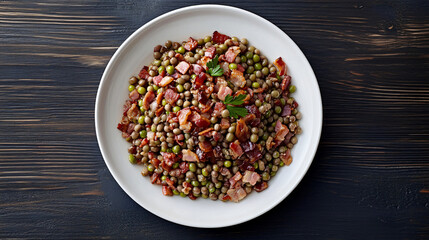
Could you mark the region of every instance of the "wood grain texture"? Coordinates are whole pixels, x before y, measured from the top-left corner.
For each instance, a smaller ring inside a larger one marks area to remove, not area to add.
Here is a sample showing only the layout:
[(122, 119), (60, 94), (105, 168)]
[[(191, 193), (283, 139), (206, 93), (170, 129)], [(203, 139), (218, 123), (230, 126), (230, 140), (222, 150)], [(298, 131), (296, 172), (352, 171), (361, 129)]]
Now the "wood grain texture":
[(232, 239), (429, 239), (429, 14), (429, 1), (419, 1), (244, 1), (237, 3), (218, 1), (251, 11), (271, 21), (282, 29), (298, 44), (309, 60), (317, 76), (322, 94), (324, 109), (324, 126), (321, 142), (313, 164), (303, 181), (293, 193), (273, 210), (250, 222), (222, 229), (196, 229), (177, 225), (158, 218), (134, 203), (118, 186), (108, 171), (99, 152), (94, 129), (94, 103), (99, 80), (106, 64), (118, 46), (136, 29), (156, 16), (180, 7), (203, 3), (203, 1), (138, 1), (134, 0), (84, 1), (0, 1), (0, 238), (64, 239), (113, 238), (168, 239), (178, 238), (191, 239), (217, 238)]

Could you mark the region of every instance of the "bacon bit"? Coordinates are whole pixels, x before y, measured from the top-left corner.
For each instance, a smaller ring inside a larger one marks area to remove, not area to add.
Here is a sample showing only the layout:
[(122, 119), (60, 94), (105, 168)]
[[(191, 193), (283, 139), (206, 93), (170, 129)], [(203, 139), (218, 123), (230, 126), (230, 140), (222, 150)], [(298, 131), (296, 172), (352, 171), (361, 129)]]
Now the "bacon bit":
[(162, 162), (160, 160), (156, 158), (152, 158), (150, 161), (155, 168), (158, 168), (160, 163)]
[(209, 101), (211, 102), (207, 105), (203, 105), (205, 106), (201, 109), (201, 113), (210, 113), (211, 109), (212, 111), (211, 107), (213, 106), (214, 102)]
[(282, 91), (286, 91), (284, 90), (288, 89), (289, 86), (291, 82), (291, 77), (288, 75), (284, 77), (282, 81), (281, 86)]
[(192, 192), (188, 194), (189, 199), (194, 200), (196, 200), (198, 198), (194, 196)]
[(131, 120), (135, 118), (139, 115), (139, 109), (135, 103), (128, 109), (127, 113), (127, 117)]
[(155, 133), (151, 131), (149, 132), (147, 132), (147, 139), (150, 141), (154, 141), (155, 139)]
[(210, 126), (210, 120), (200, 115), (198, 112), (194, 111), (189, 119), (189, 121), (194, 123), (197, 127), (204, 128), (204, 129)]
[(169, 104), (174, 105), (176, 101), (180, 98), (180, 95), (170, 88), (165, 91), (164, 97)]
[(211, 152), (213, 149), (211, 143), (208, 141), (200, 141), (199, 144), (200, 149), (204, 152)]
[(210, 131), (214, 131), (214, 128), (208, 128), (198, 133), (199, 136), (205, 136), (206, 134), (212, 132)]
[(183, 188), (182, 192), (186, 194), (189, 194), (192, 188), (192, 185), (189, 183), (185, 181), (182, 183)]
[(269, 150), (276, 144), (273, 142), (273, 138), (270, 136), (269, 136), (266, 142), (266, 146), (267, 150)]
[(181, 61), (175, 68), (176, 70), (182, 74), (186, 74), (186, 73), (190, 67), (190, 64), (185, 61)]
[(212, 132), (213, 140), (217, 142), (220, 140), (221, 136), (222, 135), (218, 132), (214, 131)]
[(285, 144), (289, 143), (290, 139), (294, 136), (294, 133), (290, 132), (286, 135), (284, 142)]
[(236, 128), (235, 135), (240, 141), (240, 142), (244, 142), (248, 140), (250, 138), (250, 134), (249, 129), (243, 118), (240, 118), (237, 122)]
[(255, 143), (249, 142), (243, 142), (245, 143), (241, 143), (241, 146), (244, 152), (246, 153), (253, 150), (254, 148), (255, 150), (256, 145)]
[(216, 117), (220, 116), (222, 111), (226, 108), (225, 104), (221, 102), (216, 102), (213, 113), (213, 116)]
[(260, 144), (256, 144), (256, 148), (248, 152), (246, 152), (246, 155), (249, 159), (249, 163), (253, 163), (261, 159), (262, 157), (261, 149), (261, 145)]
[(178, 113), (179, 125), (183, 125), (186, 124), (187, 121), (192, 112), (190, 108), (185, 108), (181, 110)]
[(201, 104), (206, 105), (208, 100), (207, 96), (203, 93), (200, 91), (199, 91), (197, 95), (197, 98), (198, 102), (203, 103)]
[(278, 120), (275, 127), (275, 133), (276, 131), (275, 140), (276, 142), (280, 142), (284, 141), (285, 137), (289, 132), (289, 129)]
[(239, 158), (243, 153), (243, 151), (240, 145), (240, 142), (237, 140), (233, 141), (235, 142), (230, 143), (230, 147), (229, 145), (231, 151), (232, 157), (235, 159)]
[(240, 47), (234, 46), (231, 47), (230, 46), (225, 54), (225, 60), (230, 63), (235, 62), (235, 60), (237, 56), (240, 52)]
[(241, 64), (237, 64), (237, 70), (241, 72), (244, 72), (245, 70), (242, 66)]
[(117, 126), (117, 129), (121, 131), (122, 132), (126, 132), (127, 128), (127, 125), (119, 123)]
[(260, 93), (264, 92), (265, 89), (261, 87), (261, 88), (254, 89), (253, 92), (256, 93)]
[(292, 103), (292, 107), (295, 109), (300, 105), (295, 101)]
[(243, 72), (241, 72), (235, 69), (233, 69), (231, 73), (230, 79), (229, 80), (236, 86), (242, 88), (246, 85), (246, 81), (243, 75)]
[(164, 87), (171, 83), (174, 79), (174, 78), (170, 76), (165, 76), (167, 77), (162, 78), (161, 82), (159, 84), (160, 87)]
[(163, 106), (159, 108), (158, 108), (155, 113), (156, 116), (160, 116), (164, 111), (164, 106)]
[(204, 82), (206, 79), (207, 78), (206, 73), (202, 72), (198, 75), (197, 75), (194, 81), (194, 87), (195, 89), (199, 89), (202, 85), (203, 87)]
[(225, 86), (220, 86), (218, 93), (218, 98), (223, 101), (224, 101), (226, 96), (229, 95), (231, 95), (233, 92), (229, 87)]
[(175, 54), (175, 59), (176, 57), (178, 61), (184, 61), (185, 60), (182, 54), (178, 53)]
[(246, 191), (242, 188), (241, 187), (237, 189), (230, 189), (227, 191), (227, 195), (230, 196), (232, 202), (238, 202), (243, 199), (247, 195)]
[(257, 182), (257, 180), (258, 182), (260, 178), (261, 178), (259, 174), (253, 171), (249, 171), (247, 170), (244, 175), (243, 178), (243, 182), (246, 183), (250, 183), (253, 187)]
[(249, 124), (253, 122), (256, 118), (255, 114), (251, 113), (247, 115), (243, 118), (246, 123)]
[(262, 182), (261, 182), (255, 185), (254, 188), (256, 192), (260, 192), (268, 188), (268, 183), (264, 181)]
[(135, 124), (134, 123), (130, 123), (128, 126), (127, 131), (127, 133), (131, 134), (134, 130)]
[(292, 110), (290, 105), (286, 104), (283, 108), (281, 115), (283, 117), (292, 115), (291, 114)]
[(235, 175), (229, 179), (229, 181), (232, 187), (233, 186), (238, 182), (236, 181), (239, 181), (243, 177), (239, 171), (237, 171)]
[(182, 174), (186, 173), (189, 169), (189, 164), (187, 162), (184, 162), (180, 163), (179, 167)]
[(158, 86), (159, 86), (160, 82), (162, 81), (163, 77), (162, 75), (158, 75), (154, 77), (153, 78), (153, 83)]
[(138, 146), (141, 148), (149, 143), (149, 140), (147, 138), (143, 138), (145, 139), (142, 139), (141, 144)]
[(230, 123), (227, 119), (223, 118), (221, 120), (220, 126), (222, 130), (228, 129), (230, 127)]
[(145, 80), (150, 76), (148, 72), (148, 66), (144, 66), (141, 70), (138, 75), (140, 79), (145, 79)]
[(220, 173), (222, 176), (226, 176), (231, 174), (229, 170), (225, 167), (223, 167), (220, 169)]
[(226, 194), (225, 196), (224, 194), (224, 198), (223, 196), (222, 201), (230, 201), (231, 199), (231, 197), (230, 196)]
[(173, 196), (173, 193), (171, 189), (167, 186), (162, 186), (162, 191), (163, 195), (168, 196)]
[(150, 105), (150, 110), (152, 111), (156, 111), (158, 107), (158, 103), (155, 101), (153, 101)]
[(188, 40), (188, 41), (184, 46), (184, 48), (188, 51), (193, 51), (198, 46), (198, 42), (194, 39), (191, 36)]
[(137, 90), (138, 89), (134, 89), (133, 91), (129, 93), (129, 98), (133, 101), (137, 100), (140, 96), (140, 95)]
[(221, 77), (217, 77), (215, 78), (215, 82), (214, 91), (217, 92), (218, 92), (221, 86), (225, 86), (226, 88), (227, 84), (227, 83), (224, 77), (223, 76)]
[(181, 73), (175, 72), (171, 75), (169, 75), (175, 79), (177, 79), (183, 75), (179, 74)]
[(280, 158), (284, 163), (287, 167), (288, 166), (291, 164), (293, 159), (292, 158), (291, 153), (289, 148), (286, 152), (280, 154)]
[(234, 97), (236, 97), (242, 94), (247, 96), (246, 97), (244, 100), (243, 98), (243, 100), (245, 104), (250, 100), (250, 95), (248, 94), (247, 93), (245, 90), (238, 90), (234, 95)]
[[(128, 110), (132, 105), (133, 102), (132, 102), (128, 100), (127, 100), (125, 104), (123, 106), (123, 116), (126, 116), (126, 114)], [(124, 118), (121, 120), (124, 121)], [(122, 121), (121, 123), (123, 123)], [(128, 119), (127, 120), (128, 122)]]
[(165, 182), (166, 182), (168, 186), (172, 189), (176, 189), (174, 181), (173, 182), (170, 178), (166, 178)]
[(203, 57), (198, 61), (199, 65), (200, 65), (206, 70), (208, 69), (206, 65), (207, 63), (208, 62), (212, 60), (208, 57), (205, 56)]
[(212, 38), (213, 42), (220, 44), (222, 44), (228, 39), (230, 39), (230, 37), (226, 35), (220, 33), (216, 31), (215, 31)]
[(279, 75), (282, 76), (285, 74), (287, 74), (287, 70), (288, 70), (285, 63), (282, 59), (281, 57), (277, 58), (273, 63), (275, 65), (279, 72)]
[(223, 75), (227, 76), (228, 78), (230, 75), (229, 63), (227, 62), (222, 62), (219, 64), (220, 66), (223, 70)]
[(150, 178), (151, 179), (151, 183), (154, 184), (156, 183), (159, 178), (159, 174), (157, 173), (153, 173)]
[(156, 100), (156, 101), (158, 105), (162, 103), (163, 95), (164, 97), (164, 92), (161, 92), (161, 93), (157, 95)]
[(215, 54), (216, 50), (216, 48), (214, 46), (210, 46), (212, 47), (207, 48), (204, 55), (205, 56), (211, 58), (212, 60)]
[(182, 159), (183, 161), (194, 162), (199, 162), (199, 158), (197, 154), (196, 154), (190, 150), (186, 149), (183, 149), (182, 152), (183, 155)]
[(192, 68), (194, 73), (197, 75), (198, 75), (202, 72), (204, 71), (203, 67), (199, 66), (201, 65), (196, 64), (192, 64)]

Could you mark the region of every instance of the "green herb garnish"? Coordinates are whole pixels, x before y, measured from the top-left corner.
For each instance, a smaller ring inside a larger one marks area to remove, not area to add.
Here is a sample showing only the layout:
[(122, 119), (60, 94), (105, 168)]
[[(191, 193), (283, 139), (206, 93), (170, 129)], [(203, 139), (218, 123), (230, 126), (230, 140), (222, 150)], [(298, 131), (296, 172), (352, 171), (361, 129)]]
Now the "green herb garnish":
[(212, 76), (222, 76), (223, 72), (223, 70), (218, 63), (218, 55), (216, 55), (211, 61), (207, 62), (206, 67), (207, 65), (208, 69), (207, 72)]
[(236, 97), (233, 97), (228, 94), (225, 98), (224, 103), (231, 116), (235, 118), (238, 118), (239, 116), (244, 117), (248, 114), (248, 110), (246, 108), (242, 107), (230, 106), (233, 105), (240, 105), (244, 103), (244, 101), (243, 100), (248, 96), (244, 94), (241, 94)]

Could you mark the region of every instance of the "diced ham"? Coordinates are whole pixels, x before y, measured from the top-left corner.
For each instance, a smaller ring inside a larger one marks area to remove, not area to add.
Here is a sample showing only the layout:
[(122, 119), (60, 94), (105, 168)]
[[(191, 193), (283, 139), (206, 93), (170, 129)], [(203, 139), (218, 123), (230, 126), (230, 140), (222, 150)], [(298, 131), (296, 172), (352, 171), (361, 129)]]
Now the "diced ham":
[(225, 60), (230, 63), (236, 62), (235, 61), (235, 60), (237, 56), (240, 52), (240, 47), (234, 46), (231, 47), (230, 46), (225, 54)]
[(129, 98), (133, 101), (137, 100), (140, 96), (140, 95), (137, 90), (138, 89), (134, 89), (133, 91), (129, 93)]
[(275, 133), (276, 131), (275, 140), (277, 142), (282, 142), (285, 138), (285, 136), (289, 133), (289, 129), (283, 124), (278, 120), (275, 127)]
[(236, 159), (240, 157), (243, 153), (243, 151), (240, 145), (240, 142), (237, 140), (233, 141), (235, 142), (230, 143), (230, 147), (231, 153), (233, 158)]
[(181, 61), (175, 68), (176, 70), (182, 74), (186, 74), (186, 73), (190, 67), (190, 64), (185, 61)]
[(144, 66), (141, 70), (138, 75), (140, 79), (145, 79), (145, 80), (150, 76), (148, 72), (148, 67), (146, 66)]
[(144, 96), (142, 103), (143, 101), (143, 103), (142, 107), (146, 110), (149, 110), (150, 104), (154, 99), (155, 97), (155, 93), (153, 91), (149, 91), (145, 94), (145, 98)]
[(241, 72), (235, 69), (233, 69), (231, 73), (230, 78), (229, 80), (236, 86), (242, 88), (246, 85), (246, 81), (244, 77), (243, 72)]
[(240, 118), (237, 122), (236, 128), (235, 135), (240, 142), (243, 142), (248, 141), (248, 140), (250, 137), (249, 127), (248, 127), (243, 118)]
[(190, 108), (185, 108), (181, 110), (178, 113), (178, 115), (179, 125), (183, 125), (186, 124), (188, 119), (192, 112)]
[(239, 181), (241, 179), (242, 179), (243, 176), (241, 175), (240, 171), (237, 171), (235, 175), (229, 179), (229, 181), (232, 187), (233, 186), (237, 183), (235, 182)]
[(281, 57), (277, 58), (273, 63), (275, 65), (279, 72), (279, 75), (282, 76), (285, 74), (287, 74), (287, 68), (285, 63), (282, 59)]
[(243, 182), (245, 183), (249, 183), (253, 186), (258, 182), (260, 178), (261, 178), (259, 174), (253, 171), (249, 171), (247, 170), (244, 175), (243, 178)]
[(280, 154), (280, 158), (284, 163), (287, 167), (288, 166), (292, 163), (292, 158), (291, 153), (289, 148), (286, 152)]
[(230, 196), (232, 202), (238, 202), (243, 199), (247, 195), (246, 191), (242, 188), (241, 187), (237, 189), (230, 189), (227, 191), (227, 195)]
[(291, 111), (291, 106), (287, 104), (286, 104), (283, 108), (281, 115), (282, 117), (289, 116), (291, 115), (292, 109)]
[(174, 79), (174, 78), (170, 76), (166, 76), (164, 77), (163, 77), (161, 81), (160, 81), (158, 85), (161, 87), (164, 87), (171, 83)]
[(220, 126), (222, 130), (228, 129), (230, 127), (230, 123), (226, 118), (222, 118), (221, 121)]
[(169, 88), (169, 89), (166, 90), (164, 94), (164, 97), (169, 104), (174, 105), (176, 101), (180, 98), (180, 95), (173, 90)]
[(208, 57), (212, 59), (215, 55), (216, 49), (214, 46), (210, 46), (212, 47), (207, 48), (205, 52), (204, 56)]
[(212, 39), (214, 43), (222, 44), (228, 39), (230, 39), (230, 37), (226, 35), (220, 33), (216, 31), (213, 34), (213, 35)]
[(153, 78), (153, 83), (158, 86), (159, 86), (160, 82), (162, 81), (163, 77), (162, 75), (158, 75), (154, 77)]
[(190, 150), (186, 149), (183, 149), (182, 152), (183, 157), (182, 158), (183, 161), (194, 162), (199, 162), (199, 160), (198, 155)]
[(229, 95), (231, 95), (233, 92), (229, 87), (225, 86), (221, 85), (223, 86), (220, 86), (218, 93), (218, 98), (223, 101), (224, 101), (226, 96)]
[(188, 51), (192, 51), (198, 46), (198, 42), (194, 39), (191, 36), (188, 40), (188, 41), (184, 46), (184, 48)]
[(261, 182), (255, 185), (254, 188), (256, 192), (260, 192), (266, 189), (267, 187), (268, 189), (268, 183), (264, 181), (262, 182)]
[(288, 89), (289, 86), (291, 82), (291, 77), (289, 76), (285, 76), (282, 81), (281, 86), (282, 91), (286, 91), (284, 90)]
[(204, 71), (203, 67), (199, 66), (201, 65), (196, 64), (192, 64), (192, 68), (193, 72), (197, 75)]

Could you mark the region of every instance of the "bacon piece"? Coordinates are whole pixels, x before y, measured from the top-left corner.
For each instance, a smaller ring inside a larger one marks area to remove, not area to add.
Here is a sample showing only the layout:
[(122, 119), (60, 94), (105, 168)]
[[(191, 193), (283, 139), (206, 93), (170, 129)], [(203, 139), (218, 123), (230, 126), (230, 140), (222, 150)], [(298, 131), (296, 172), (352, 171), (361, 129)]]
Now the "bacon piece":
[(226, 96), (229, 95), (231, 95), (233, 92), (229, 87), (225, 86), (221, 86), (219, 89), (218, 94), (218, 98), (223, 101), (224, 101)]
[(128, 109), (127, 113), (127, 117), (131, 120), (135, 118), (139, 115), (139, 109), (136, 104), (132, 104), (132, 106)]
[(189, 183), (185, 181), (182, 183), (183, 189), (183, 193), (188, 194), (189, 194), (192, 189), (192, 185)]
[(284, 90), (288, 89), (289, 86), (291, 82), (291, 77), (288, 75), (284, 77), (282, 81), (281, 86), (282, 91), (286, 91)]
[(231, 187), (233, 186), (243, 177), (239, 171), (237, 171), (235, 175), (229, 179), (229, 181), (231, 185)]
[(188, 120), (188, 119), (192, 112), (190, 108), (185, 108), (181, 110), (176, 114), (178, 115), (179, 125), (185, 125)]
[(177, 79), (183, 75), (179, 74), (181, 73), (175, 72), (171, 75), (169, 75), (175, 79)]
[(230, 127), (230, 123), (227, 119), (223, 118), (222, 117), (220, 125), (222, 130), (228, 129)]
[(161, 92), (161, 93), (157, 95), (156, 100), (156, 101), (158, 105), (162, 103), (163, 98), (164, 94), (164, 92)]
[(237, 70), (244, 73), (245, 70), (241, 64), (237, 64)]
[(212, 38), (213, 42), (220, 44), (222, 44), (228, 39), (230, 39), (230, 37), (226, 35), (220, 33), (216, 31), (215, 31)]
[(290, 132), (285, 136), (284, 142), (285, 144), (289, 143), (290, 139), (294, 136), (294, 133)]
[(173, 77), (169, 76), (165, 76), (165, 78), (164, 76), (158, 85), (161, 87), (164, 87), (171, 83), (174, 79)]
[(138, 146), (141, 148), (149, 143), (149, 140), (147, 138), (143, 138), (145, 139), (142, 139), (141, 144)]
[(196, 126), (200, 128), (206, 128), (210, 126), (210, 120), (202, 116), (199, 117), (201, 118), (197, 118), (194, 123), (195, 123)]
[(224, 77), (216, 77), (216, 83), (214, 89), (215, 92), (218, 92), (221, 86), (226, 86), (224, 87), (228, 86), (228, 85)]
[(183, 61), (185, 60), (182, 54), (178, 53), (176, 53), (175, 55), (175, 59), (176, 58), (178, 59), (176, 60)]
[(282, 117), (289, 116), (291, 115), (292, 109), (291, 111), (291, 106), (287, 104), (286, 104), (283, 108), (281, 115)]
[(273, 142), (273, 138), (270, 136), (269, 136), (266, 142), (266, 146), (267, 150), (269, 150), (276, 144)]
[(275, 140), (277, 142), (282, 142), (285, 138), (285, 136), (289, 133), (289, 129), (278, 120), (275, 127), (275, 133), (276, 131)]
[(151, 131), (147, 132), (147, 139), (150, 141), (154, 141), (155, 139), (155, 133)]
[(214, 128), (208, 128), (198, 133), (199, 136), (208, 136), (211, 131), (214, 131)]
[(237, 122), (236, 128), (235, 135), (240, 141), (240, 142), (244, 142), (248, 140), (250, 138), (250, 134), (249, 129), (243, 118), (240, 118)]
[(164, 111), (165, 110), (163, 105), (162, 107), (158, 108), (155, 113), (156, 116), (160, 116)]
[(154, 184), (158, 181), (156, 180), (159, 180), (159, 176), (161, 176), (157, 173), (153, 173), (150, 178), (151, 179), (151, 183)]
[(190, 64), (185, 61), (181, 61), (175, 68), (176, 70), (182, 74), (186, 74), (186, 73), (190, 67)]
[(226, 108), (225, 104), (221, 102), (216, 102), (213, 113), (213, 116), (216, 117), (220, 116), (222, 111)]
[(206, 73), (202, 72), (201, 73), (197, 75), (194, 81), (194, 87), (195, 89), (199, 89), (202, 85), (203, 87), (204, 82), (207, 78), (207, 77)]
[(240, 157), (243, 153), (243, 151), (240, 145), (240, 142), (238, 140), (234, 140), (236, 141), (230, 143), (230, 147), (231, 153), (233, 158), (236, 159)]
[(287, 74), (287, 70), (288, 70), (285, 63), (282, 59), (281, 57), (277, 58), (273, 63), (275, 65), (279, 72), (279, 75), (282, 76), (285, 74)]
[(246, 81), (243, 75), (243, 72), (241, 72), (235, 69), (233, 69), (231, 73), (230, 78), (229, 80), (236, 86), (242, 88), (246, 85)]
[(211, 152), (213, 149), (211, 143), (208, 141), (200, 141), (199, 144), (200, 149), (204, 152)]
[(158, 75), (154, 77), (153, 78), (153, 83), (158, 86), (159, 86), (160, 82), (162, 81), (163, 77), (162, 75)]
[(207, 48), (204, 55), (205, 56), (211, 58), (212, 60), (215, 55), (216, 49), (214, 46), (210, 46), (212, 47)]
[(243, 199), (247, 195), (246, 191), (242, 188), (241, 187), (237, 189), (230, 189), (227, 191), (227, 195), (230, 196), (232, 202), (238, 202)]
[(194, 39), (191, 36), (188, 40), (188, 41), (184, 46), (185, 49), (189, 51), (193, 51), (198, 46), (198, 42)]
[(225, 54), (225, 60), (230, 63), (236, 62), (235, 61), (235, 60), (237, 56), (240, 52), (240, 47), (234, 46), (231, 47), (230, 46)]
[(200, 91), (199, 91), (197, 95), (197, 99), (199, 103), (203, 103), (201, 104), (206, 105), (208, 100), (207, 96), (203, 93)]
[(206, 70), (209, 68), (206, 66), (207, 62), (211, 61), (212, 60), (208, 57), (205, 56), (203, 57), (198, 61), (199, 65), (200, 65)]
[(157, 110), (158, 106), (158, 105), (157, 101), (153, 101), (150, 105), (150, 110), (154, 112)]
[(260, 192), (266, 189), (267, 187), (268, 189), (268, 183), (264, 181), (262, 182), (261, 182), (255, 185), (254, 188), (256, 192)]
[(289, 148), (286, 152), (282, 153), (281, 153), (279, 158), (283, 161), (286, 166), (289, 166), (292, 162), (293, 159), (292, 158), (291, 153)]
[(228, 76), (229, 78), (230, 74), (229, 63), (227, 62), (223, 62), (219, 63), (220, 66), (223, 70), (223, 75)]
[(261, 178), (259, 174), (253, 171), (249, 171), (247, 170), (244, 175), (243, 178), (243, 182), (246, 183), (250, 183), (253, 187), (257, 182), (257, 180), (258, 182), (260, 178)]
[(140, 95), (137, 90), (138, 89), (134, 89), (133, 91), (129, 93), (129, 98), (133, 101), (137, 100), (140, 96)]
[(249, 163), (253, 163), (261, 159), (262, 159), (262, 148), (260, 144), (256, 144), (254, 149), (250, 150), (251, 151), (246, 152), (246, 155), (249, 159)]
[(226, 176), (231, 174), (231, 172), (227, 169), (229, 168), (223, 167), (220, 169), (220, 173), (222, 176)]
[(134, 123), (130, 123), (128, 126), (127, 131), (126, 129), (127, 133), (131, 134), (134, 130), (135, 124)]
[(203, 67), (199, 66), (201, 65), (196, 64), (192, 64), (192, 71), (197, 75), (198, 75), (202, 72), (204, 71)]
[(166, 178), (165, 182), (166, 182), (168, 186), (172, 189), (176, 189), (175, 184), (170, 178)]
[(148, 66), (144, 66), (140, 71), (138, 75), (140, 79), (145, 79), (145, 80), (150, 76), (148, 72)]
[(174, 91), (175, 90), (169, 88), (169, 89), (166, 90), (164, 94), (164, 97), (169, 104), (174, 105), (177, 100), (179, 99), (180, 95)]
[(198, 155), (190, 150), (187, 149), (183, 149), (182, 152), (183, 157), (182, 158), (183, 161), (194, 162), (199, 162), (199, 158)]

